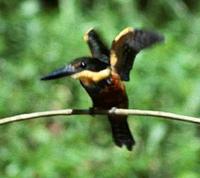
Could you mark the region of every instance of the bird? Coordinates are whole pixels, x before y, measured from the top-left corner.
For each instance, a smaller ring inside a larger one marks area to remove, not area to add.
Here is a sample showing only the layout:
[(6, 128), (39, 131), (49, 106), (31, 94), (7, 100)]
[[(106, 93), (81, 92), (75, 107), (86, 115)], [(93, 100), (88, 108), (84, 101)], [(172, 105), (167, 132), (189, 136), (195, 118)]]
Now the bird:
[[(91, 56), (85, 56), (76, 58), (66, 65), (61, 68), (55, 70), (49, 74), (41, 78), (41, 80), (51, 80), (69, 76), (80, 81), (81, 84), (91, 98), (93, 104), (91, 108), (91, 111), (95, 109), (104, 109), (121, 108), (128, 109), (128, 97), (125, 86), (125, 82), (130, 81), (130, 72), (133, 66), (136, 55), (143, 49), (164, 41), (164, 36), (159, 33), (151, 31), (140, 29), (135, 29), (131, 27), (127, 27), (118, 34), (113, 40), (110, 49), (101, 37), (99, 33), (93, 28), (89, 29), (84, 35), (84, 39), (86, 43), (87, 43), (91, 53)], [(135, 144), (135, 139), (132, 134), (127, 121), (127, 116), (123, 115), (108, 115), (108, 120), (110, 124), (112, 134), (113, 142), (119, 147), (125, 146), (130, 152)]]

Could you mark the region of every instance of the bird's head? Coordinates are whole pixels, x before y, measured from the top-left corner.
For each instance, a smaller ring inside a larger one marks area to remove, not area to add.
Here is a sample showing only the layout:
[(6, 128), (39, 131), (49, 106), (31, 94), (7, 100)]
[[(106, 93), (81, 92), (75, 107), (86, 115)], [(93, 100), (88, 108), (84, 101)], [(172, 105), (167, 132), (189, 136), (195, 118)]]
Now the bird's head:
[(104, 63), (95, 58), (89, 57), (80, 57), (82, 58), (77, 58), (67, 65), (54, 71), (47, 75), (41, 78), (41, 80), (49, 80), (58, 79), (58, 78), (70, 76), (76, 79), (82, 80), (83, 78), (87, 78), (92, 77), (93, 74), (98, 73), (98, 72), (103, 70), (106, 69), (107, 65)]

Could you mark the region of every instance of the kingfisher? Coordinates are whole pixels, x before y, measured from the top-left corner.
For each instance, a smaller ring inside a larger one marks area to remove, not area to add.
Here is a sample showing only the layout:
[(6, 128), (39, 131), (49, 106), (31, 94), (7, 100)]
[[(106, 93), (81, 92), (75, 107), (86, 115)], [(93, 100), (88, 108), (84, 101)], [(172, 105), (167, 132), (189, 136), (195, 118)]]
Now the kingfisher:
[[(89, 95), (92, 101), (93, 105), (90, 109), (104, 109), (121, 108), (128, 109), (128, 97), (126, 91), (124, 82), (129, 81), (130, 79), (130, 72), (133, 66), (134, 61), (136, 56), (142, 49), (147, 48), (157, 43), (161, 42), (165, 39), (161, 34), (154, 32), (146, 30), (139, 29), (135, 29), (131, 27), (128, 27), (123, 30), (115, 37), (113, 41), (110, 50), (102, 39), (98, 32), (93, 28), (88, 30), (84, 35), (84, 39), (88, 45), (92, 55), (90, 56), (80, 57), (75, 59), (70, 63), (61, 68), (60, 68), (41, 78), (41, 80), (51, 80), (69, 76), (80, 81), (81, 84), (86, 91)], [(113, 140), (116, 145), (120, 147), (125, 146), (130, 152), (135, 144), (135, 140), (130, 130), (127, 119), (127, 116), (117, 115), (108, 115), (108, 118), (111, 128)]]

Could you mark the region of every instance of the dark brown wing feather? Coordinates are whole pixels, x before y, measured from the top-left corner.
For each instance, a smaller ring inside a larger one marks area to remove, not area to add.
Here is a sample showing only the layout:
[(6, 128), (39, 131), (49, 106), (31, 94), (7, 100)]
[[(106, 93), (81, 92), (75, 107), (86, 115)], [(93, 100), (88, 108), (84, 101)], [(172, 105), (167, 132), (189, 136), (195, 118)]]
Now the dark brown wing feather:
[(94, 29), (90, 29), (89, 31), (85, 33), (84, 38), (84, 39), (87, 43), (89, 47), (93, 57), (94, 57), (105, 63), (109, 64), (109, 57), (110, 53), (109, 49), (103, 41), (98, 33)]
[(133, 30), (133, 28), (126, 28), (116, 37), (112, 44), (110, 61), (111, 65), (118, 74), (120, 75), (122, 80), (127, 81), (129, 80), (129, 74), (134, 62), (135, 57), (139, 51), (145, 48), (149, 47), (154, 44), (160, 42), (164, 40), (163, 36), (160, 35), (156, 33), (148, 31), (138, 30), (137, 29)]

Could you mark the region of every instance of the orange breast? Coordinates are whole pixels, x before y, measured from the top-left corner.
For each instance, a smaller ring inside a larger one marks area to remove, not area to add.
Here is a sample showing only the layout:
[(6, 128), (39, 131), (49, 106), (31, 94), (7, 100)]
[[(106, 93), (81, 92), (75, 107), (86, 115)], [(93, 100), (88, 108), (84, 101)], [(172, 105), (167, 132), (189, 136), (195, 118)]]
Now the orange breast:
[(99, 94), (95, 99), (95, 103), (94, 101), (95, 106), (105, 109), (108, 109), (112, 107), (125, 108), (129, 107), (128, 106), (128, 99), (127, 97), (124, 83), (121, 81), (119, 75), (115, 74), (112, 74), (111, 80), (111, 84), (107, 85)]

